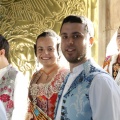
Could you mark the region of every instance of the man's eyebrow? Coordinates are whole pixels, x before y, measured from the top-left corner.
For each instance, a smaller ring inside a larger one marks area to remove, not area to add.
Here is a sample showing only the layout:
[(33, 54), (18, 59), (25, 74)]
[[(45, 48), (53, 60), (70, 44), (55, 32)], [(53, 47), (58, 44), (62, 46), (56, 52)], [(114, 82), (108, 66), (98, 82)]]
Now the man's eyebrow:
[[(81, 32), (74, 32), (71, 34), (84, 34)], [(67, 35), (67, 33), (62, 33), (59, 35)]]
[(59, 35), (67, 35), (67, 33), (62, 33)]
[(71, 34), (84, 34), (81, 32), (74, 32)]

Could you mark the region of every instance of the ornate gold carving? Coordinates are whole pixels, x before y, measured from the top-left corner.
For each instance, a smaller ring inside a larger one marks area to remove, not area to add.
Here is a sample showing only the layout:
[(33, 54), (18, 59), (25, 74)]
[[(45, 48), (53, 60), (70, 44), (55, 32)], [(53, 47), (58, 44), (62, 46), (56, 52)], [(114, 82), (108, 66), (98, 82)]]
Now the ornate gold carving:
[(35, 59), (33, 45), (37, 36), (38, 35), (43, 31), (47, 29), (52, 29), (59, 33), (60, 26), (62, 19), (66, 16), (70, 14), (78, 14), (87, 16), (92, 18), (92, 15), (95, 13), (90, 13), (91, 9), (92, 10), (96, 8), (92, 8), (91, 3), (96, 4), (95, 1), (97, 0), (1, 0), (0, 3), (0, 33), (1, 33), (7, 38), (9, 42), (11, 47), (10, 52), (10, 59), (13, 65), (15, 66), (21, 71), (26, 74), (29, 72), (29, 77), (30, 77), (35, 67)]

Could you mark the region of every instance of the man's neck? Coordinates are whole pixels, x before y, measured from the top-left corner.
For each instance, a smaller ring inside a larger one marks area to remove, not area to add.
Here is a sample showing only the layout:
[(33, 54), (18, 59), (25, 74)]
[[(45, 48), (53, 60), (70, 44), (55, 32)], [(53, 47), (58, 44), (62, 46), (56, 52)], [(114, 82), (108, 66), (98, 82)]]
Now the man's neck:
[(0, 69), (4, 68), (9, 65), (9, 63), (7, 59), (6, 59), (0, 63)]
[(85, 58), (85, 59), (77, 63), (70, 63), (70, 70), (72, 73), (73, 68), (74, 68), (86, 62), (88, 59)]

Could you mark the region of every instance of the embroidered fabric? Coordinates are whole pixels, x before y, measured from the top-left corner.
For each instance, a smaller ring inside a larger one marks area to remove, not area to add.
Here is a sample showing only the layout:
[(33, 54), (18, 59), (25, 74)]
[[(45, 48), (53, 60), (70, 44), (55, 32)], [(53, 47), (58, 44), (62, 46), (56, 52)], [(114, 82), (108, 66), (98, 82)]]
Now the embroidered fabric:
[(53, 94), (58, 92), (59, 90), (59, 88), (62, 82), (63, 82), (63, 78), (64, 78), (66, 74), (67, 73), (62, 71), (64, 70), (59, 70), (58, 72), (52, 79), (49, 83), (45, 84), (42, 83), (38, 84), (32, 84), (30, 88), (30, 95), (35, 96), (43, 95), (47, 98), (50, 99), (50, 98)]
[[(11, 118), (14, 106), (13, 103), (13, 94), (14, 88), (15, 76), (17, 73), (17, 71), (10, 65), (9, 67), (8, 65), (8, 70), (2, 77), (0, 81), (0, 100), (4, 102), (3, 103), (5, 107), (7, 114), (7, 118), (10, 119)], [(9, 73), (10, 71), (10, 75)]]
[(120, 64), (118, 63), (114, 63), (113, 66), (113, 78), (115, 79), (117, 75), (120, 68)]
[(32, 84), (30, 88), (30, 95), (29, 93), (30, 99), (31, 101), (43, 110), (43, 112), (45, 112), (49, 117), (53, 119), (54, 114), (54, 110), (56, 101), (60, 87), (64, 79), (69, 71), (66, 69), (62, 68), (58, 70), (58, 72), (52, 79), (49, 83), (45, 84), (41, 83), (37, 84)]

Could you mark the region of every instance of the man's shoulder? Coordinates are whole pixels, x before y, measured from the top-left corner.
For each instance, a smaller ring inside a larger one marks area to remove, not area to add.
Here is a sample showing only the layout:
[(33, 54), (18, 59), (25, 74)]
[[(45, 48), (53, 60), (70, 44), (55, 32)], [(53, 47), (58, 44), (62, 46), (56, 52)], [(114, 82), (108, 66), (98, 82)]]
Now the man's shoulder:
[(14, 66), (10, 65), (8, 71), (9, 77), (12, 78), (16, 78), (17, 75), (22, 76), (24, 74), (16, 68)]
[(17, 68), (12, 65), (10, 65), (8, 70), (11, 72), (19, 73), (20, 72)]

